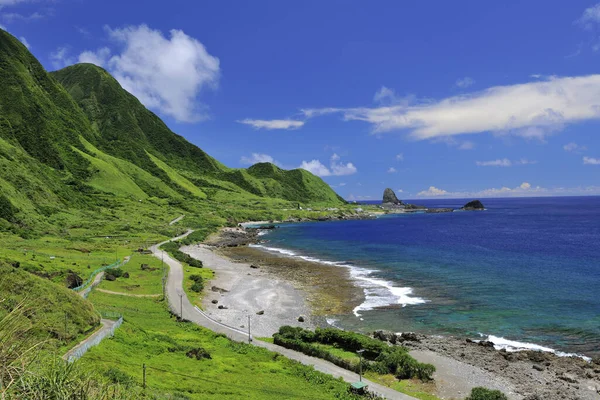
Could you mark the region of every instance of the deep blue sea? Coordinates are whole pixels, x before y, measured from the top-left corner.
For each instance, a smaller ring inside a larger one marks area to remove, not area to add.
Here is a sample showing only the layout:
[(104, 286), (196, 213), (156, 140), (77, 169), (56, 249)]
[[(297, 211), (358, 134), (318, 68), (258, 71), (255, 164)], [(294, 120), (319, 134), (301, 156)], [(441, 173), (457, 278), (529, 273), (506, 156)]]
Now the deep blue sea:
[[(365, 294), (365, 301), (350, 314), (329, 316), (328, 321), (342, 328), (367, 332), (377, 329), (488, 338), (500, 346), (511, 348), (546, 348), (564, 352), (591, 355), (600, 355), (600, 197), (483, 199), (487, 211), (434, 214), (407, 214), (383, 216), (374, 220), (323, 222), (286, 224), (264, 236), (264, 247), (281, 250), (288, 255), (320, 260), (336, 268), (347, 268)], [(468, 200), (444, 199), (413, 201), (431, 207), (462, 207)]]

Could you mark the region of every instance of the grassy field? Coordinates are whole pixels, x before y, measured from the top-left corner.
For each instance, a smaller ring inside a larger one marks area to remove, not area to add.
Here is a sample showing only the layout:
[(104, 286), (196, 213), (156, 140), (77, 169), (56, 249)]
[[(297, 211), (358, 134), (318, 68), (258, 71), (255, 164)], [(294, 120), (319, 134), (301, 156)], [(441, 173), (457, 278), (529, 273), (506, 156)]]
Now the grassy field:
[[(169, 393), (182, 399), (227, 398), (266, 399), (297, 398), (325, 399), (340, 398), (352, 398), (347, 392), (347, 384), (261, 348), (233, 342), (223, 336), (189, 323), (180, 323), (169, 313), (165, 302), (159, 299), (123, 297), (93, 291), (89, 298), (97, 309), (122, 313), (125, 322), (112, 339), (104, 341), (85, 355), (81, 362), (100, 371), (107, 376), (116, 376), (120, 382), (138, 386), (142, 384), (142, 365), (147, 365), (147, 384), (149, 393), (159, 395)], [(211, 358), (190, 358), (187, 354), (193, 350), (207, 351)]]
[[(135, 253), (131, 257), (128, 263), (119, 268), (124, 273), (128, 273), (130, 278), (119, 277), (114, 281), (105, 280), (101, 283), (100, 288), (116, 292), (137, 295), (162, 295), (163, 291), (162, 286), (162, 276), (166, 273), (160, 260), (151, 255), (147, 255)], [(143, 270), (142, 265), (148, 269)]]

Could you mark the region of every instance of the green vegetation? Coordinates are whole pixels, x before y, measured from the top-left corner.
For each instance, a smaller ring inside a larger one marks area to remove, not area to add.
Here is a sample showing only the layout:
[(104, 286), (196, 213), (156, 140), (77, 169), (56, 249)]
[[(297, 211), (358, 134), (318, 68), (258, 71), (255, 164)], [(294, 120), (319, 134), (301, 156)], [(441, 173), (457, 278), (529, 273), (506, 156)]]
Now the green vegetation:
[[(381, 375), (392, 374), (398, 379), (406, 379), (417, 378), (423, 381), (430, 381), (435, 368), (432, 364), (420, 363), (410, 356), (405, 348), (398, 346), (389, 346), (385, 343), (361, 334), (332, 328), (317, 328), (314, 332), (297, 327), (284, 326), (280, 328), (278, 333), (274, 334), (274, 343), (292, 349), (303, 352), (305, 354), (325, 359), (337, 365), (354, 372), (365, 371), (372, 371)], [(358, 350), (363, 350), (362, 366), (357, 355)]]
[(202, 268), (203, 266), (202, 262), (193, 258), (187, 254), (179, 250), (180, 246), (177, 242), (170, 241), (159, 247), (163, 250), (166, 251), (179, 261), (188, 265), (195, 268)]
[(485, 388), (481, 387), (477, 387), (472, 389), (471, 394), (465, 400), (508, 400), (507, 396), (498, 390), (492, 390)]
[[(178, 245), (199, 242), (222, 226), (233, 226), (246, 220), (284, 220), (288, 218), (319, 218), (332, 213), (331, 206), (346, 214), (355, 212), (324, 181), (304, 170), (284, 171), (271, 164), (259, 164), (247, 169), (230, 169), (174, 133), (104, 70), (91, 64), (76, 65), (49, 74), (18, 40), (0, 28), (0, 319), (19, 322), (0, 325), (0, 352), (5, 368), (0, 375), (5, 390), (6, 370), (19, 378), (5, 397), (10, 398), (65, 398), (67, 392), (82, 399), (111, 398), (140, 398), (141, 364), (148, 364), (148, 394), (161, 398), (267, 398), (298, 397), (323, 398), (351, 398), (345, 383), (259, 348), (235, 343), (196, 326), (176, 322), (170, 315), (162, 296), (163, 265), (157, 259), (140, 251), (192, 228), (194, 232), (179, 243), (167, 243), (162, 247), (184, 264), (184, 289), (194, 304), (201, 305), (202, 289), (214, 274), (200, 262), (179, 251)], [(121, 313), (126, 319), (113, 340), (106, 340), (77, 363), (68, 365), (56, 358), (99, 327), (100, 314)], [(115, 295), (92, 290), (89, 302), (68, 289), (86, 281), (94, 271), (132, 254), (130, 262), (109, 272), (116, 279), (103, 281), (99, 288), (132, 296)], [(171, 227), (168, 222), (183, 214), (184, 222)], [(38, 350), (35, 364), (28, 358), (34, 348)], [(18, 336), (23, 340), (10, 348)]]
[(89, 300), (99, 309), (123, 313), (125, 322), (116, 332), (113, 339), (104, 341), (98, 346), (91, 349), (80, 362), (95, 368), (103, 375), (121, 383), (129, 383), (135, 387), (141, 385), (142, 364), (147, 365), (147, 383), (149, 393), (156, 395), (167, 393), (184, 395), (191, 399), (244, 397), (249, 399), (310, 398), (320, 399), (335, 398), (351, 398), (346, 383), (261, 348), (231, 341), (225, 337), (189, 323), (178, 322), (167, 310), (165, 302), (159, 299), (135, 298), (92, 292)]
[(0, 318), (7, 316), (21, 304), (28, 304), (22, 315), (30, 322), (28, 334), (44, 342), (46, 348), (57, 348), (68, 344), (72, 346), (81, 338), (88, 335), (100, 325), (100, 317), (93, 307), (74, 292), (68, 289), (26, 272), (20, 268), (0, 263)]

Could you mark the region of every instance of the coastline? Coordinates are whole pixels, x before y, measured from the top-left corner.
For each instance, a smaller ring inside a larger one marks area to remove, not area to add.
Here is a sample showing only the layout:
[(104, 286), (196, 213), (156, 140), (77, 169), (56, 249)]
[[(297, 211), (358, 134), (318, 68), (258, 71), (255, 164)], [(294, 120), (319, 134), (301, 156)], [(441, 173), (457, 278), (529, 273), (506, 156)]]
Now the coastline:
[[(225, 293), (213, 292), (205, 298), (205, 307), (236, 326), (244, 325), (241, 317), (250, 302), (257, 284), (262, 288), (255, 300), (259, 303), (261, 298), (280, 297), (281, 301), (269, 303), (261, 317), (264, 325), (260, 336), (270, 336), (282, 325), (302, 326), (309, 329), (318, 326), (331, 326), (325, 319), (326, 315), (350, 313), (366, 299), (347, 268), (309, 261), (259, 248), (220, 241), (212, 238), (217, 247), (199, 246), (187, 246), (181, 249), (204, 262), (210, 268), (215, 270), (217, 277), (212, 286), (230, 284), (231, 291)], [(464, 398), (473, 386), (482, 386), (501, 390), (511, 399), (537, 399), (529, 396), (537, 394), (544, 399), (572, 399), (597, 400), (600, 393), (600, 365), (575, 357), (561, 357), (551, 353), (536, 351), (518, 351), (496, 350), (491, 342), (482, 341), (481, 344), (465, 338), (417, 335), (417, 339), (402, 342), (418, 360), (435, 364), (438, 370), (435, 375), (436, 395), (443, 399)], [(209, 301), (217, 298), (233, 302), (238, 311), (220, 310)], [(293, 318), (281, 318), (282, 315), (294, 315), (304, 311), (305, 323), (300, 323)], [(260, 237), (254, 229), (249, 229), (252, 243), (259, 241)], [(243, 236), (245, 228), (226, 228), (218, 237), (224, 232), (236, 231)], [(381, 336), (384, 340), (395, 335), (388, 332)], [(253, 276), (250, 282), (243, 278), (248, 272)], [(250, 227), (259, 224), (255, 222), (245, 224)], [(250, 268), (251, 264), (260, 268)]]

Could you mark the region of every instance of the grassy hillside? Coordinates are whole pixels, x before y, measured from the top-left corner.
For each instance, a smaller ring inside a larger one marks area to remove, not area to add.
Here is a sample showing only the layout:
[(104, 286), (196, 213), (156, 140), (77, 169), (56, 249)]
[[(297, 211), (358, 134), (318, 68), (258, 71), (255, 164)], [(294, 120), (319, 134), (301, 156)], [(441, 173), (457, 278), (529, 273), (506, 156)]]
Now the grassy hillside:
[(19, 304), (23, 304), (25, 311), (25, 315), (30, 321), (32, 334), (41, 340), (50, 340), (46, 344), (53, 348), (68, 344), (74, 345), (83, 337), (99, 326), (100, 317), (91, 304), (67, 288), (31, 274), (19, 268), (0, 261), (0, 319), (15, 309)]
[(148, 110), (132, 95), (123, 89), (117, 81), (105, 70), (92, 64), (78, 64), (50, 73), (66, 88), (101, 134), (93, 144), (108, 154), (129, 161), (159, 178), (175, 189), (185, 194), (201, 198), (225, 192), (284, 199), (304, 203), (326, 203), (339, 204), (343, 201), (324, 181), (306, 171), (284, 171), (271, 164), (261, 164), (247, 170), (227, 168), (197, 147), (171, 131), (155, 114)]

